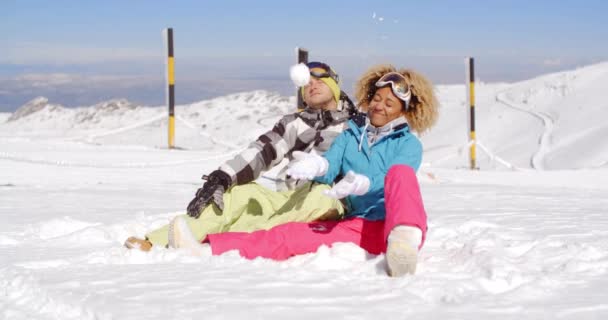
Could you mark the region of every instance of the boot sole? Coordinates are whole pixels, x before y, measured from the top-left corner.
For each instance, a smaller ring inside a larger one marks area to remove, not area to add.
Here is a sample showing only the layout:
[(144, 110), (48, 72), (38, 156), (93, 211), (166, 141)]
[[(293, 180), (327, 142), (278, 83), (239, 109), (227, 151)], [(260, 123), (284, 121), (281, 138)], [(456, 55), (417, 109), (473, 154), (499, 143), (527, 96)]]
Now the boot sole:
[(175, 217), (169, 225), (169, 245), (173, 248), (177, 248), (186, 249), (191, 255), (200, 257), (212, 255), (211, 249), (209, 245), (205, 246), (195, 239), (186, 221), (181, 217)]
[(179, 248), (179, 245), (181, 240), (179, 227), (177, 226), (178, 220), (181, 217), (175, 217), (170, 223), (168, 227), (168, 244), (170, 248)]
[(389, 242), (389, 246), (387, 249), (386, 256), (388, 267), (388, 274), (392, 277), (400, 277), (409, 274), (415, 274), (416, 270), (418, 251), (405, 243), (395, 242)]

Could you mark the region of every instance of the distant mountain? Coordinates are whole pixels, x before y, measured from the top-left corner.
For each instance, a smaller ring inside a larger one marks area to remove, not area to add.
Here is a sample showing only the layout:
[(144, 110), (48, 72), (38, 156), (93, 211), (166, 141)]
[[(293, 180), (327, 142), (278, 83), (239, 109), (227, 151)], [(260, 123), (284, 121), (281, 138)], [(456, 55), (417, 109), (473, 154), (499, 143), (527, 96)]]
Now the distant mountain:
[[(66, 135), (105, 144), (141, 144), (151, 146), (158, 146), (166, 144), (167, 121), (166, 117), (168, 113), (166, 106), (153, 107), (136, 105), (125, 99), (114, 99), (86, 107), (68, 108), (50, 103), (47, 98), (39, 97), (25, 104), (8, 117), (5, 123), (0, 123), (0, 134), (12, 136), (59, 136)], [(177, 119), (176, 136), (180, 147), (191, 149), (204, 149), (220, 141), (232, 141), (228, 145), (238, 146), (245, 145), (272, 126), (282, 115), (295, 110), (295, 98), (281, 96), (276, 93), (260, 90), (248, 92), (243, 92), (185, 105), (176, 106), (175, 114)]]
[[(570, 71), (551, 74), (516, 83), (476, 83), (476, 109), (477, 163), (480, 168), (497, 170), (528, 169), (549, 170), (560, 169), (599, 168), (608, 167), (608, 145), (605, 141), (608, 134), (608, 101), (605, 88), (608, 81), (608, 63), (602, 63)], [(115, 99), (87, 107), (67, 108), (51, 103), (41, 96), (27, 103), (8, 117), (4, 114), (0, 116), (0, 136), (61, 137), (103, 144), (134, 145), (157, 147), (167, 146), (167, 110), (165, 106), (152, 107), (135, 105), (124, 99)], [(276, 93), (260, 90), (238, 93), (176, 107), (176, 144), (184, 149), (213, 150), (217, 147), (233, 150), (243, 147), (272, 126), (282, 115), (295, 111), (295, 98), (282, 96)], [(439, 122), (431, 131), (421, 137), (425, 150), (423, 162), (426, 167), (468, 167), (468, 109), (464, 85), (437, 86), (437, 92), (441, 105)]]
[(63, 107), (59, 105), (49, 104), (48, 99), (44, 97), (38, 97), (33, 99), (22, 106), (15, 111), (6, 121), (14, 121), (30, 115), (45, 109), (49, 111), (56, 111), (63, 108)]

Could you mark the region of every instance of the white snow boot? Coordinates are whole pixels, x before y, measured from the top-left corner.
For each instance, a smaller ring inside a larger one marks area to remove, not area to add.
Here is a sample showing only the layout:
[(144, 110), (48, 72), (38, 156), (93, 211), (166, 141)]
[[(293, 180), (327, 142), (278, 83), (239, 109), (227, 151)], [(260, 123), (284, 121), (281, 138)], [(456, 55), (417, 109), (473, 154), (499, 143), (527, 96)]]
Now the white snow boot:
[(418, 252), (418, 248), (422, 240), (422, 231), (416, 227), (399, 225), (394, 228), (389, 235), (386, 256), (389, 275), (393, 277), (400, 277), (409, 274), (414, 274), (416, 270)]
[(169, 247), (186, 249), (194, 256), (203, 257), (212, 255), (210, 244), (203, 244), (195, 238), (186, 221), (183, 216), (178, 216), (173, 219), (169, 225), (168, 235), (169, 237)]

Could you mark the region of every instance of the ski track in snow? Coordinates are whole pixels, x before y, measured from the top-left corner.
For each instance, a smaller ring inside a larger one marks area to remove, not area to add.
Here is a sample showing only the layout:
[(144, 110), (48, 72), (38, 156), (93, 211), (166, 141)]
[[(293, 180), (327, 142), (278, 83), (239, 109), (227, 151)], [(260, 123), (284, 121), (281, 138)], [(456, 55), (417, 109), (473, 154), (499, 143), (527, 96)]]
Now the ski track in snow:
[[(227, 141), (218, 139), (211, 135), (203, 131), (199, 131), (199, 135), (209, 138), (213, 143), (220, 145), (225, 146), (234, 151), (234, 153), (237, 153), (245, 149), (242, 148), (242, 147), (231, 143)], [(184, 124), (188, 127), (195, 130), (198, 130), (197, 126), (189, 122), (182, 117), (178, 116), (175, 118)]]
[[(0, 159), (4, 159), (19, 162), (25, 162), (35, 164), (43, 164), (56, 166), (73, 167), (108, 168), (137, 168), (160, 167), (174, 166), (183, 164), (198, 163), (214, 160), (220, 160), (237, 154), (243, 151), (244, 148), (221, 139), (218, 139), (203, 131), (198, 131), (199, 135), (209, 138), (214, 144), (226, 147), (231, 151), (224, 153), (217, 153), (205, 157), (178, 161), (156, 162), (115, 163), (106, 164), (94, 162), (75, 162), (63, 159), (53, 160), (49, 160), (41, 158), (34, 158), (22, 155), (15, 152), (0, 152)], [(85, 137), (63, 139), (57, 140), (60, 142), (76, 142), (83, 143), (94, 146), (93, 141), (97, 138), (122, 133), (142, 127), (168, 117), (165, 115), (159, 115), (147, 120), (141, 121), (135, 124), (126, 126), (95, 134), (88, 135)], [(191, 129), (198, 130), (196, 126), (179, 116), (176, 119)], [(267, 116), (265, 119), (272, 118)]]
[(75, 162), (67, 160), (48, 160), (41, 158), (34, 158), (14, 153), (0, 152), (0, 159), (35, 164), (40, 164), (64, 167), (99, 168), (140, 168), (163, 167), (172, 167), (178, 165), (198, 163), (213, 160), (220, 160), (229, 157), (238, 153), (238, 150), (224, 154), (217, 154), (206, 157), (185, 160), (161, 162), (144, 162), (122, 163), (110, 163), (88, 162)]
[[(261, 117), (261, 118), (257, 120), (257, 124), (263, 127), (268, 127), (278, 120), (276, 115), (269, 115), (271, 116)], [(272, 123), (269, 123), (266, 121), (270, 119), (272, 119), (275, 121)]]
[(496, 94), (496, 100), (506, 106), (533, 116), (541, 121), (544, 127), (543, 133), (539, 139), (539, 148), (532, 157), (531, 164), (534, 169), (541, 170), (545, 170), (544, 161), (545, 156), (550, 151), (551, 137), (554, 127), (554, 120), (547, 114), (542, 112), (538, 112), (510, 101), (505, 96), (506, 90)]

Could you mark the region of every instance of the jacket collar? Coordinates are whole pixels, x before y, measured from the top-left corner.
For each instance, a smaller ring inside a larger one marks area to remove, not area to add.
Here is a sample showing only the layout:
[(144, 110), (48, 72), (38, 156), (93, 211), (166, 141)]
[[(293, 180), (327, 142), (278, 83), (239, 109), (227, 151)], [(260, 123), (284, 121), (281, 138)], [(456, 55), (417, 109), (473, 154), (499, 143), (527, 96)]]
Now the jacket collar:
[(343, 123), (349, 119), (349, 112), (346, 110), (323, 110), (313, 109), (308, 107), (298, 114), (298, 118), (299, 117), (310, 126), (318, 128), (324, 128), (328, 126)]
[[(356, 135), (359, 140), (361, 135), (367, 129), (368, 126), (373, 126), (369, 122), (369, 118), (366, 116), (362, 122), (362, 118), (356, 119), (359, 121), (354, 121), (354, 119), (348, 123), (349, 127)], [(377, 130), (381, 130), (382, 128), (390, 126), (392, 123), (392, 131), (387, 135), (390, 136), (401, 133), (410, 132), (409, 127), (406, 121), (402, 121), (397, 119), (388, 123), (381, 128), (374, 128)]]

